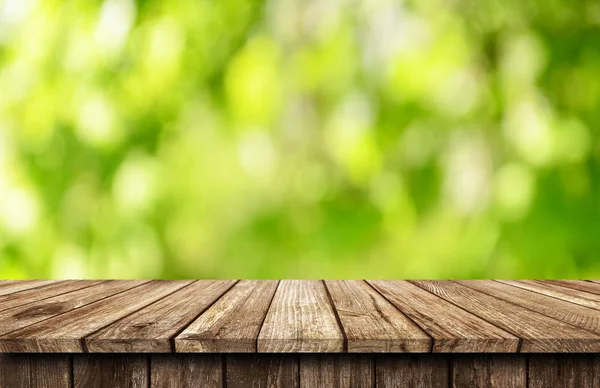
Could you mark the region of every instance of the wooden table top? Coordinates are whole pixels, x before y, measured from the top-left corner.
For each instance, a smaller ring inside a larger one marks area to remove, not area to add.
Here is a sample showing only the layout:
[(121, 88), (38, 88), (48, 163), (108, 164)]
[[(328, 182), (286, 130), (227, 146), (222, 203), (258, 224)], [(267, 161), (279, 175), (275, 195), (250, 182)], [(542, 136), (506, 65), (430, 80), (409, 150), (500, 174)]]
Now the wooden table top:
[(396, 281), (240, 280), (165, 281), (157, 280), (0, 281), (0, 352), (151, 353), (185, 352), (212, 353), (248, 352), (275, 353), (377, 352), (454, 353), (474, 352), (483, 353), (547, 352), (558, 353), (600, 353), (600, 281), (561, 280), (545, 281)]

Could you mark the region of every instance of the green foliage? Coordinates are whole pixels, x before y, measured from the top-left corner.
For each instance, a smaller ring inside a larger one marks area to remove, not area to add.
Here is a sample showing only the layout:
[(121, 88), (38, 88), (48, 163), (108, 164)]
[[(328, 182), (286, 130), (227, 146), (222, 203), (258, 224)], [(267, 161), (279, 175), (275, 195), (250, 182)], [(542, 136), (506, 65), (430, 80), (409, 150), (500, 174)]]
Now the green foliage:
[(399, 278), (600, 277), (600, 7), (596, 1), (344, 0), (217, 0), (105, 0), (101, 2), (42, 0), (0, 0), (0, 278)]

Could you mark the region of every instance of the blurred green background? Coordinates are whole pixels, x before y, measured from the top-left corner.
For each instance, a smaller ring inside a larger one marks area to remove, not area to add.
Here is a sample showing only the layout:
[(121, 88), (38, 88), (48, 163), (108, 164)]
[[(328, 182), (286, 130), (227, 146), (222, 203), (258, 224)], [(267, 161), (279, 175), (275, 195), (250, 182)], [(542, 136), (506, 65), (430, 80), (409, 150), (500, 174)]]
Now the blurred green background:
[(596, 0), (404, 0), (187, 0), (169, 1), (147, 0), (0, 0), (0, 278), (539, 278), (600, 277), (600, 6)]

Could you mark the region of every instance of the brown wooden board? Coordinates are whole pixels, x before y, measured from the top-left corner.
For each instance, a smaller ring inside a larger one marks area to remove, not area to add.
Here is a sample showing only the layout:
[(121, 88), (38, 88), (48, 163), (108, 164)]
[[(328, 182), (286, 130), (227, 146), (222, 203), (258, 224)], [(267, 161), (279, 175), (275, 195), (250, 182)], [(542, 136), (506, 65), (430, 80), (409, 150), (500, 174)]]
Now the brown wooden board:
[(445, 300), (406, 281), (368, 281), (371, 285), (405, 314), (427, 332), (434, 339), (433, 352), (451, 352), (455, 353), (466, 352), (516, 352), (520, 340), (515, 336), (452, 304)]
[(258, 352), (342, 352), (344, 348), (344, 337), (338, 325), (334, 311), (328, 299), (327, 291), (321, 281), (282, 280), (273, 299), (258, 338)]
[(96, 355), (87, 355), (73, 355), (73, 384), (75, 388), (146, 388), (150, 385), (148, 379), (149, 373), (149, 360), (147, 355), (128, 355), (124, 354)]
[(600, 335), (600, 311), (534, 292), (517, 287), (493, 281), (457, 281), (459, 283), (492, 296), (559, 320), (585, 329)]
[(347, 354), (339, 355), (304, 355), (300, 356), (300, 388), (324, 387), (339, 388), (371, 388), (374, 384), (374, 364), (372, 355)]
[(573, 303), (597, 309), (600, 309), (600, 296), (598, 295), (566, 287), (564, 287), (549, 283), (545, 281), (532, 281), (524, 280), (518, 281), (500, 280), (500, 282), (522, 288)]
[(60, 281), (54, 282), (35, 288), (24, 290), (14, 293), (0, 296), (0, 311), (34, 302), (40, 301), (54, 296), (89, 287), (104, 282), (102, 281), (78, 280), (74, 280), (72, 281)]
[(600, 295), (600, 284), (595, 283), (586, 281), (578, 280), (545, 280), (544, 282), (547, 284), (552, 284), (557, 285), (563, 287), (570, 288), (590, 293)]
[(523, 355), (472, 354), (470, 355), (455, 355), (451, 357), (451, 367), (452, 371), (451, 386), (458, 388), (485, 387), (510, 388), (527, 388), (527, 356)]
[(89, 352), (150, 352), (154, 353), (169, 352), (174, 351), (174, 345), (171, 341), (179, 332), (234, 285), (236, 281), (207, 281), (197, 281), (190, 285), (178, 290), (155, 303), (124, 318), (87, 337), (85, 341)]
[[(85, 288), (74, 291), (13, 308), (0, 312), (0, 334), (4, 335), (11, 332), (31, 325), (79, 308), (89, 304), (147, 283), (147, 281), (140, 281), (132, 280), (130, 281), (108, 281)], [(0, 337), (0, 350), (1, 346), (2, 340)]]
[(447, 388), (449, 385), (449, 361), (448, 356), (440, 354), (414, 355), (387, 355), (377, 355), (375, 359), (376, 371), (376, 387), (381, 388)]
[(278, 281), (263, 281), (243, 280), (238, 283), (185, 329), (175, 340), (176, 352), (257, 352), (257, 338), (278, 284)]
[(24, 387), (47, 388), (70, 388), (72, 370), (69, 360), (69, 356), (65, 355), (20, 354), (2, 354), (0, 357), (0, 388), (15, 388)]
[(243, 354), (239, 355), (226, 355), (225, 387), (230, 388), (264, 387), (267, 388), (295, 388), (299, 387), (298, 356), (289, 354), (262, 354), (250, 355)]
[(203, 388), (223, 388), (223, 356), (216, 354), (170, 354), (151, 355), (151, 388), (190, 388), (194, 387)]
[(45, 280), (27, 280), (23, 281), (0, 281), (0, 296), (11, 294), (21, 291), (55, 283), (59, 281)]
[(325, 282), (346, 335), (348, 352), (429, 352), (433, 339), (364, 281), (327, 281)]
[(561, 355), (531, 355), (529, 358), (529, 388), (595, 388), (600, 387), (600, 355), (586, 355), (565, 354)]
[(9, 333), (0, 337), (0, 349), (4, 352), (83, 352), (83, 338), (105, 326), (142, 308), (189, 284), (191, 281), (153, 281), (82, 307)]
[(413, 283), (435, 294), (517, 336), (522, 339), (521, 352), (600, 352), (600, 336), (585, 330), (494, 297), (457, 283), (448, 281), (410, 281)]

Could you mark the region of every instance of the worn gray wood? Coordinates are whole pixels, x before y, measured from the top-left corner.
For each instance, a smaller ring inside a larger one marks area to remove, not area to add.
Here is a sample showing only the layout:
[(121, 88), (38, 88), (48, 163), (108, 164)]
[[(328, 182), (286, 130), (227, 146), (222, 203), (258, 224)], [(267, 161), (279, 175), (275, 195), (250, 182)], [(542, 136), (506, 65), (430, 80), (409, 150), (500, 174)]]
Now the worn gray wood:
[(300, 388), (322, 387), (341, 388), (369, 388), (373, 387), (374, 381), (374, 364), (372, 355), (356, 354), (327, 355), (319, 354), (317, 355), (304, 355), (300, 356)]
[(225, 386), (228, 388), (244, 388), (248, 387), (263, 388), (295, 388), (299, 387), (298, 356), (289, 354), (258, 354), (252, 355), (246, 354), (226, 355), (226, 382)]
[(179, 332), (196, 318), (209, 306), (219, 298), (234, 285), (236, 281), (197, 281), (190, 285), (178, 290), (155, 303), (111, 324), (86, 338), (85, 341), (89, 352), (149, 352), (153, 353), (170, 352), (174, 350), (174, 345), (171, 341)]
[(257, 352), (257, 338), (278, 284), (278, 281), (261, 281), (243, 280), (238, 283), (228, 292), (187, 327), (175, 340), (176, 352)]
[(75, 388), (147, 388), (149, 384), (148, 377), (149, 358), (144, 355), (111, 354), (109, 355), (77, 355), (73, 356), (73, 382)]
[(445, 300), (406, 281), (367, 281), (399, 309), (428, 333), (434, 339), (433, 352), (450, 352), (454, 353), (467, 352), (494, 352), (515, 353), (518, 349), (519, 339), (515, 336), (452, 304)]
[(375, 360), (376, 370), (376, 386), (379, 388), (447, 388), (449, 385), (449, 360), (448, 356), (440, 354), (414, 355), (405, 354), (403, 355), (395, 355), (388, 354), (376, 356)]
[(326, 285), (333, 301), (347, 339), (348, 352), (429, 352), (433, 339), (364, 281), (326, 281)]
[(455, 388), (487, 387), (492, 388), (527, 388), (527, 360), (525, 355), (503, 354), (505, 355), (489, 354), (471, 354), (469, 355), (454, 355), (451, 357), (452, 379), (451, 386)]
[(216, 354), (169, 354), (151, 355), (151, 388), (219, 388), (223, 387), (223, 356)]
[(568, 354), (558, 355), (531, 355), (529, 358), (529, 388), (595, 388), (600, 387), (600, 355), (586, 355)]
[(336, 319), (334, 311), (328, 299), (327, 292), (321, 281), (282, 280), (273, 299), (258, 337), (258, 352), (342, 352), (344, 348), (344, 338)]

